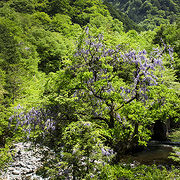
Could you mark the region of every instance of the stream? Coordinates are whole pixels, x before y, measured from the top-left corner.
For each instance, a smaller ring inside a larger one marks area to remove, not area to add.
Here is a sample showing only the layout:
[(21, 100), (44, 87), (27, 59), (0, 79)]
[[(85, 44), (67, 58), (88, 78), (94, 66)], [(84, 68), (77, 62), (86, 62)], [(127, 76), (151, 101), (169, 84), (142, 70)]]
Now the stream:
[[(12, 162), (6, 171), (1, 174), (0, 179), (15, 180), (15, 179), (19, 180), (28, 179), (33, 179), (33, 178), (41, 180), (42, 179), (41, 177), (36, 175), (36, 170), (40, 167), (42, 166), (41, 157), (42, 159), (41, 151), (37, 148), (33, 149), (35, 148), (30, 149), (31, 144), (29, 143), (20, 143), (22, 142), (15, 144), (15, 148), (17, 152), (14, 157), (14, 162)], [(133, 167), (140, 164), (150, 165), (155, 164), (159, 167), (165, 166), (166, 168), (171, 169), (171, 165), (172, 165), (176, 166), (174, 167), (180, 170), (180, 164), (178, 164), (174, 162), (170, 159), (168, 157), (173, 150), (173, 147), (180, 147), (180, 143), (178, 142), (172, 143), (174, 142), (155, 142), (151, 141), (148, 145), (143, 151), (127, 156), (124, 157), (121, 161), (122, 163), (129, 164), (129, 162), (133, 169)], [(176, 152), (178, 157), (180, 158), (180, 152)], [(51, 151), (45, 147), (44, 146), (44, 150), (49, 151)]]
[[(141, 164), (150, 165), (154, 164), (162, 166), (171, 167), (171, 165), (173, 165), (177, 168), (180, 169), (180, 165), (178, 162), (174, 162), (173, 160), (168, 158), (171, 153), (174, 153), (173, 148), (174, 147), (180, 147), (180, 142), (163, 142), (153, 141), (148, 144), (148, 145), (143, 151), (135, 153), (131, 155), (127, 156), (122, 159), (122, 162), (128, 163)], [(180, 152), (176, 152), (176, 156), (180, 158)]]

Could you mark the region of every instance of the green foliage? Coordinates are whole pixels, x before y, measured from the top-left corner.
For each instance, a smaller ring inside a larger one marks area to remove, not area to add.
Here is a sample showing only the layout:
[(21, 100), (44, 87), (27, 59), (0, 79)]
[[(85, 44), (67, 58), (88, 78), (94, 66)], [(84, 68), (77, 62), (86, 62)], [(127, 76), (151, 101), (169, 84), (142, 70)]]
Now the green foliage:
[(72, 52), (73, 45), (71, 41), (67, 39), (59, 33), (47, 31), (43, 30), (45, 29), (36, 28), (32, 30), (30, 35), (29, 40), (35, 47), (36, 45), (36, 51), (38, 52), (40, 59), (39, 65), (38, 66), (39, 70), (46, 72), (44, 73), (54, 72), (58, 70), (61, 64), (62, 59)]
[[(16, 23), (8, 19), (0, 17), (0, 55), (1, 61), (0, 63), (3, 63), (4, 67), (6, 63), (11, 63), (9, 64), (16, 63), (19, 61), (19, 54), (17, 50), (17, 41), (15, 36), (17, 32), (18, 34), (19, 28)], [(1, 65), (2, 67), (2, 64)]]
[(97, 0), (75, 0), (76, 1), (68, 0), (55, 0), (51, 2), (51, 8), (50, 14), (54, 14), (53, 15), (56, 13), (63, 14), (68, 14), (71, 18), (73, 23), (75, 23), (84, 26), (85, 24), (86, 26), (89, 21), (91, 16), (95, 16), (99, 13), (106, 16), (108, 13), (108, 12), (103, 5), (101, 1)]
[(31, 14), (35, 12), (36, 10), (41, 11), (47, 11), (48, 5), (49, 4), (48, 0), (40, 1), (42, 0), (28, 0), (30, 1), (26, 0), (10, 0), (6, 2), (1, 3), (3, 4), (2, 5), (10, 7), (14, 11), (25, 14)]
[[(159, 118), (161, 121), (165, 121), (168, 119), (168, 115), (169, 116), (173, 118), (174, 117), (178, 122), (179, 111), (178, 113), (179, 101), (178, 96), (174, 90), (168, 89), (164, 86), (162, 85), (161, 87), (153, 88), (151, 92), (151, 96), (152, 98), (156, 98), (157, 102), (156, 100), (157, 103), (155, 103), (151, 106), (153, 107), (149, 112), (152, 116), (154, 120), (158, 120)], [(154, 92), (156, 92), (156, 97), (154, 96)]]
[[(161, 85), (157, 86), (149, 86), (146, 84), (148, 91), (147, 96), (150, 98), (144, 102), (142, 96), (136, 95), (140, 98), (133, 98), (130, 94), (126, 93), (126, 98), (130, 100), (124, 100), (122, 95), (124, 91), (122, 87), (133, 92), (133, 73), (135, 70), (135, 66), (127, 62), (123, 63), (122, 55), (128, 53), (126, 52), (120, 51), (121, 57), (118, 50), (106, 49), (105, 43), (109, 45), (107, 41), (101, 39), (102, 35), (95, 37), (89, 36), (87, 40), (83, 40), (83, 34), (75, 57), (70, 58), (73, 60), (62, 60), (63, 68), (55, 74), (51, 74), (50, 80), (47, 87), (50, 94), (48, 96), (50, 104), (56, 104), (59, 112), (59, 117), (65, 116), (67, 125), (72, 119), (77, 119), (90, 120), (102, 125), (109, 130), (111, 137), (111, 144), (115, 149), (121, 153), (137, 145), (146, 145), (146, 143), (150, 138), (151, 133), (147, 128), (158, 119), (165, 121), (169, 117), (167, 116), (176, 117), (177, 115), (177, 109), (179, 104), (175, 92), (170, 90), (165, 86)], [(138, 33), (135, 31), (131, 31), (126, 34), (133, 39), (138, 37)], [(158, 70), (154, 72), (157, 77), (161, 76)], [(159, 78), (158, 82), (161, 84), (162, 79), (167, 84), (167, 80), (163, 79)], [(68, 114), (68, 116), (63, 110), (65, 107)], [(105, 53), (113, 51), (113, 55)], [(60, 123), (65, 122), (61, 118)], [(149, 54), (145, 56), (149, 58)], [(144, 75), (141, 80), (143, 82)], [(140, 90), (137, 92), (140, 94)]]
[(78, 36), (81, 31), (81, 26), (80, 28), (79, 24), (72, 24), (70, 16), (59, 14), (57, 14), (53, 17), (51, 25), (51, 30), (61, 33), (66, 36), (70, 36), (72, 38), (73, 35), (73, 38)]
[(100, 179), (109, 179), (116, 180), (120, 178), (125, 179), (133, 180), (135, 179), (152, 180), (162, 180), (167, 179), (165, 180), (178, 179), (179, 177), (179, 170), (174, 168), (170, 171), (164, 167), (161, 168), (163, 169), (159, 169), (156, 165), (151, 166), (143, 165), (139, 165), (133, 168), (127, 165), (123, 166), (124, 165), (116, 165), (112, 166), (108, 165), (104, 167), (103, 171), (101, 171)]
[[(108, 3), (97, 0), (29, 0), (10, 0), (0, 2), (0, 144), (1, 148), (0, 159), (0, 166), (5, 167), (10, 158), (9, 141), (21, 140), (25, 135), (17, 123), (22, 124), (23, 118), (18, 122), (19, 118), (14, 119), (9, 130), (8, 125), (9, 118), (17, 105), (21, 104), (24, 108), (25, 112), (19, 112), (18, 116), (26, 113), (35, 108), (45, 107), (45, 112), (51, 111), (51, 117), (56, 127), (54, 131), (45, 136), (44, 142), (53, 147), (56, 153), (56, 157), (50, 161), (50, 157), (45, 163), (45, 169), (55, 180), (58, 173), (67, 178), (70, 174), (75, 178), (96, 179), (100, 177), (105, 179), (136, 178), (141, 179), (140, 171), (150, 179), (156, 179), (167, 176), (172, 176), (165, 170), (161, 171), (154, 166), (154, 171), (149, 167), (140, 167), (133, 169), (108, 164), (113, 155), (107, 155), (112, 147), (119, 155), (138, 145), (146, 145), (152, 133), (148, 128), (157, 120), (165, 121), (169, 118), (178, 121), (179, 113), (179, 38), (179, 23), (172, 24), (176, 19), (176, 15), (179, 11), (178, 1), (143, 0), (125, 1), (119, 1), (115, 8)], [(150, 67), (140, 74), (139, 84), (134, 85), (135, 79), (141, 64), (145, 64), (145, 59), (151, 66), (156, 59), (163, 59), (164, 71), (159, 72), (157, 68)], [(41, 139), (43, 130), (36, 126), (34, 132), (30, 134), (30, 139)], [(155, 80), (157, 76), (157, 86), (151, 86), (146, 78), (146, 73)], [(154, 31), (147, 31), (139, 32), (144, 29), (152, 29), (161, 24), (167, 24), (161, 26)], [(156, 54), (152, 49), (157, 47), (157, 43), (163, 49)], [(143, 84), (148, 90), (143, 96), (140, 88)], [(142, 29), (134, 23), (128, 16), (141, 25)], [(172, 51), (169, 47), (174, 47), (174, 60), (172, 56)], [(124, 12), (117, 12), (118, 7)], [(48, 120), (44, 118), (41, 124)], [(82, 32), (85, 27), (86, 34)], [(146, 94), (149, 99), (144, 99)], [(165, 43), (167, 48), (163, 50)], [(160, 41), (162, 37), (164, 43)], [(64, 173), (68, 171), (69, 175)]]
[(12, 162), (12, 153), (7, 143), (5, 146), (6, 147), (1, 148), (0, 146), (0, 171), (5, 170), (8, 166), (8, 164), (11, 160)]
[(106, 1), (104, 1), (104, 4), (108, 7), (109, 13), (110, 11), (111, 16), (117, 19), (122, 22), (124, 27), (126, 31), (134, 29), (134, 30), (139, 31), (144, 30), (142, 29), (137, 25), (124, 13), (115, 9), (111, 4)]
[(178, 23), (178, 18), (180, 10), (179, 7), (179, 3), (174, 0), (148, 0), (144, 1), (140, 0), (130, 1), (132, 0), (127, 1), (121, 0), (107, 0), (107, 2), (109, 2), (113, 4), (120, 12), (120, 13), (123, 12), (127, 14), (129, 18), (140, 25), (141, 29), (145, 29), (147, 30), (156, 28), (156, 26), (160, 26), (161, 24), (165, 24), (172, 23), (177, 21)]
[(50, 2), (50, 9), (48, 10), (50, 14), (54, 14), (53, 15), (57, 13), (59, 13), (63, 14), (63, 13), (65, 14), (69, 11), (71, 7), (69, 3), (70, 3), (70, 0), (54, 0)]
[(173, 147), (173, 152), (167, 157), (177, 163), (180, 163), (180, 148), (178, 147)]
[(76, 121), (78, 122), (73, 122), (66, 127), (63, 133), (62, 139), (59, 143), (60, 148), (55, 150), (62, 153), (56, 153), (57, 158), (51, 161), (53, 162), (46, 163), (44, 169), (39, 170), (39, 174), (43, 172), (43, 170), (46, 175), (50, 175), (52, 179), (65, 179), (71, 177), (77, 179), (84, 179), (97, 178), (102, 168), (105, 164), (109, 163), (114, 156), (113, 151), (108, 147), (104, 145), (105, 137), (106, 133), (101, 127), (94, 123), (87, 121)]
[(97, 0), (89, 1), (91, 0), (77, 0), (73, 2), (71, 2), (71, 9), (69, 13), (72, 18), (72, 21), (81, 25), (86, 25), (89, 21), (91, 16), (95, 16), (99, 13), (106, 16), (108, 13), (108, 12), (103, 5), (101, 1)]
[(178, 82), (180, 78), (180, 70), (179, 72), (180, 66), (180, 55), (179, 51), (180, 47), (180, 27), (178, 23), (175, 23), (171, 25), (162, 25), (159, 27), (155, 29), (156, 34), (153, 40), (154, 45), (155, 44), (158, 44), (162, 46), (163, 44), (164, 43), (173, 47), (174, 53), (175, 53), (173, 62), (171, 62), (171, 64), (174, 68), (176, 70), (176, 74), (178, 79), (177, 78)]
[(4, 88), (5, 82), (5, 71), (4, 71), (0, 69), (0, 103), (2, 104), (4, 97), (4, 95), (6, 92)]
[(170, 137), (173, 142), (179, 142), (180, 136), (180, 130), (177, 129), (175, 130), (171, 133), (169, 137)]
[(10, 114), (7, 108), (6, 108), (2, 105), (0, 105), (0, 118), (1, 116), (0, 121), (0, 148), (4, 148), (5, 145), (6, 147), (6, 138), (12, 133), (6, 129), (8, 129), (8, 118), (10, 115)]
[(49, 29), (49, 27), (51, 24), (51, 19), (49, 15), (47, 13), (43, 12), (36, 12), (31, 15), (33, 16), (29, 16), (32, 18), (31, 23), (32, 21), (32, 26), (36, 26), (40, 28), (40, 27), (45, 29)]
[(15, 9), (17, 12), (26, 13), (30, 13), (34, 12), (35, 8), (35, 0), (29, 0), (31, 1), (27, 0), (17, 0), (13, 1), (14, 0), (10, 1), (10, 7)]
[[(168, 158), (178, 163), (180, 163), (180, 147), (173, 147), (173, 152), (169, 154), (171, 155), (168, 156)], [(171, 141), (175, 142), (179, 142), (180, 136), (180, 130), (178, 129), (174, 129), (176, 130), (172, 130), (174, 131), (170, 133), (169, 137), (171, 140)]]
[(60, 167), (64, 165), (63, 169), (69, 169), (70, 173), (72, 173), (72, 176), (78, 178), (78, 179), (87, 178), (93, 177), (97, 175), (99, 171), (106, 162), (110, 161), (113, 156), (113, 154), (112, 150), (104, 145), (103, 142), (105, 139), (103, 136), (102, 132), (101, 127), (97, 126), (97, 125), (87, 121), (85, 122), (81, 121), (77, 121), (79, 122), (72, 123), (64, 130), (62, 141), (63, 139), (63, 154), (62, 159), (63, 161)]

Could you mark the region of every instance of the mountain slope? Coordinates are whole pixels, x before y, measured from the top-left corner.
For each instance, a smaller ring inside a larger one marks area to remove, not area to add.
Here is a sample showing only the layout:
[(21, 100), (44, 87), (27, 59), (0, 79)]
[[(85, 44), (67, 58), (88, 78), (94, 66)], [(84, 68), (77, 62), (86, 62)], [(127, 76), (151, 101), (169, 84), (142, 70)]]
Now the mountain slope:
[(104, 4), (108, 7), (109, 13), (110, 11), (111, 16), (121, 21), (122, 22), (123, 22), (124, 27), (126, 31), (134, 29), (134, 30), (139, 31), (143, 30), (144, 29), (139, 26), (131, 19), (124, 13), (120, 11), (117, 10), (112, 4), (107, 2), (108, 1), (104, 1)]
[(112, 3), (113, 6), (117, 8), (117, 10), (118, 10), (127, 14), (130, 19), (144, 27), (146, 29), (152, 29), (156, 26), (161, 24), (165, 24), (172, 23), (179, 20), (178, 19), (180, 14), (180, 1), (176, 0), (126, 0), (128, 1), (122, 0), (107, 0), (107, 2)]

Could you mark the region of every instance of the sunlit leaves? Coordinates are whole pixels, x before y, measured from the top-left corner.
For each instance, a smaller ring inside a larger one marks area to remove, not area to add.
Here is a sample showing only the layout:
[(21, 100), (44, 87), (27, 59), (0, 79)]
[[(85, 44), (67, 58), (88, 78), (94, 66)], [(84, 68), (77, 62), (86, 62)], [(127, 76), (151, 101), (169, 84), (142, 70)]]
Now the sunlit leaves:
[[(93, 77), (89, 78), (89, 81), (86, 81), (88, 89), (95, 92), (91, 92), (99, 96), (100, 99), (103, 99), (103, 93), (110, 91), (117, 92), (112, 85), (113, 80), (118, 78), (117, 83), (123, 80), (119, 71), (125, 70), (124, 68), (130, 66), (134, 71), (128, 73), (130, 74), (129, 78), (131, 78), (131, 83), (134, 82), (133, 84), (129, 84), (129, 88), (122, 88), (120, 92), (122, 95), (131, 94), (130, 98), (137, 96), (137, 93), (146, 99), (146, 91), (149, 89), (146, 87), (153, 85), (157, 85), (157, 77), (152, 73), (156, 70), (156, 66), (162, 66), (162, 51), (155, 49), (150, 57), (145, 50), (137, 52), (135, 51), (124, 52), (117, 46), (115, 50), (113, 49), (107, 49), (102, 40), (103, 36), (99, 35), (97, 41), (90, 37), (86, 40), (86, 44), (84, 48), (79, 49), (75, 56), (76, 57), (81, 59), (81, 63), (84, 61), (84, 65), (82, 64), (75, 64), (76, 68), (80, 74), (86, 74), (85, 71), (89, 70), (93, 75)], [(102, 93), (100, 97), (98, 93)], [(97, 88), (98, 85), (102, 87)], [(123, 79), (126, 81), (129, 79)], [(125, 100), (128, 101), (128, 99)]]
[(95, 124), (88, 121), (80, 121), (72, 123), (68, 126), (67, 126), (63, 134), (63, 146), (62, 161), (64, 162), (60, 162), (60, 167), (59, 171), (66, 177), (69, 175), (64, 173), (61, 169), (62, 168), (70, 173), (75, 177), (83, 178), (84, 177), (92, 176), (96, 176), (101, 168), (103, 166), (111, 160), (114, 155), (114, 154), (113, 150), (106, 146), (104, 144), (105, 137), (102, 136), (106, 135), (103, 132), (102, 128), (101, 128)]
[[(132, 142), (132, 144), (138, 141), (142, 144), (147, 140), (150, 134), (147, 128), (150, 125), (154, 122), (153, 118), (157, 119), (161, 113), (155, 118), (156, 114), (160, 111), (162, 104), (158, 106), (154, 107), (154, 104), (158, 104), (159, 100), (155, 97), (157, 97), (155, 92), (153, 98), (151, 95), (152, 87), (160, 87), (162, 81), (160, 72), (164, 70), (163, 61), (165, 57), (164, 54), (166, 46), (163, 49), (155, 48), (149, 53), (145, 50), (138, 51), (134, 50), (125, 51), (122, 45), (119, 45), (113, 48), (109, 48), (106, 44), (102, 34), (96, 37), (91, 35), (87, 26), (85, 30), (88, 38), (81, 42), (74, 57), (73, 63), (69, 68), (67, 65), (67, 71), (68, 69), (74, 73), (74, 82), (79, 82), (78, 86), (72, 90), (74, 90), (73, 98), (74, 97), (78, 98), (76, 102), (79, 108), (76, 113), (81, 115), (81, 119), (85, 116), (99, 123), (103, 121), (117, 136), (120, 142), (120, 138), (115, 129), (118, 123), (120, 134), (126, 134), (128, 142)], [(122, 127), (129, 126), (129, 133), (127, 135)], [(160, 101), (167, 98), (163, 95), (160, 99)], [(168, 112), (162, 116), (168, 116)], [(144, 133), (141, 134), (142, 128)], [(115, 138), (116, 143), (119, 141)], [(88, 106), (88, 111), (85, 110)]]
[(55, 72), (59, 69), (61, 65), (61, 61), (72, 52), (73, 45), (73, 41), (70, 40), (61, 35), (60, 33), (47, 31), (43, 29), (42, 29), (37, 28), (33, 29), (30, 35), (29, 40), (32, 44), (36, 46), (36, 49), (39, 55), (40, 59), (39, 66), (39, 70), (41, 70), (47, 73), (51, 72)]

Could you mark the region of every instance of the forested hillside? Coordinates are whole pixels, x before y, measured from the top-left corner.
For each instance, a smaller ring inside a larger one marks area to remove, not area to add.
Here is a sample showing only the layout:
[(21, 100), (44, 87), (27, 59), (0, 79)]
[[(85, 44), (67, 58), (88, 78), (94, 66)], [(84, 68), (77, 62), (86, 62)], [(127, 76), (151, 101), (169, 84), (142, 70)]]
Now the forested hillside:
[(180, 29), (178, 21), (179, 11), (179, 1), (166, 0), (162, 1), (108, 1), (114, 4), (98, 0), (4, 0), (0, 2), (0, 173), (6, 170), (13, 159), (13, 154), (12, 150), (15, 142), (29, 142), (50, 148), (55, 154), (52, 159), (51, 154), (45, 154), (41, 175), (53, 179), (116, 179), (121, 178), (132, 179), (136, 177), (141, 180), (140, 171), (144, 167), (143, 177), (150, 173), (153, 179), (178, 177), (178, 172), (173, 170), (170, 172), (166, 170), (162, 171), (154, 166), (155, 174), (150, 166), (146, 167), (142, 166), (132, 169), (129, 165), (125, 166), (120, 163), (121, 157), (146, 146), (151, 139), (162, 140), (168, 140), (166, 132), (158, 139), (153, 128), (157, 123), (163, 126), (171, 121), (171, 129), (179, 128), (180, 102)]
[(149, 29), (153, 29), (157, 26), (159, 26), (162, 24), (171, 24), (179, 21), (180, 9), (180, 1), (176, 0), (107, 0), (107, 2), (113, 3), (113, 7), (114, 5), (118, 11), (123, 12), (128, 15), (128, 17), (141, 26), (147, 30)]
[[(178, 54), (178, 57), (180, 57), (180, 50), (179, 52), (180, 46), (180, 30), (179, 32), (180, 26), (180, 2), (175, 0), (166, 0), (162, 1), (156, 0), (131, 0), (127, 1), (121, 0), (107, 0), (103, 3), (107, 5), (109, 11), (113, 17), (120, 20), (124, 25), (124, 29), (127, 30), (135, 29), (136, 31), (153, 30), (157, 33), (156, 34), (152, 43), (162, 45), (163, 43), (170, 44), (174, 47), (174, 51)], [(176, 66), (177, 70), (178, 69), (180, 68), (179, 62)], [(178, 78), (179, 80), (180, 76), (179, 73), (177, 72)]]

